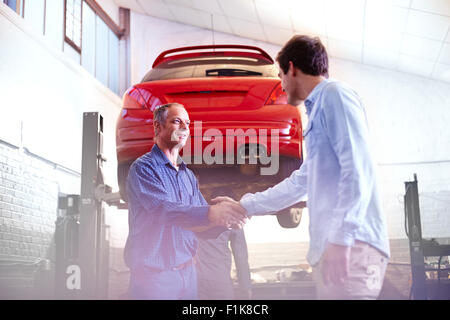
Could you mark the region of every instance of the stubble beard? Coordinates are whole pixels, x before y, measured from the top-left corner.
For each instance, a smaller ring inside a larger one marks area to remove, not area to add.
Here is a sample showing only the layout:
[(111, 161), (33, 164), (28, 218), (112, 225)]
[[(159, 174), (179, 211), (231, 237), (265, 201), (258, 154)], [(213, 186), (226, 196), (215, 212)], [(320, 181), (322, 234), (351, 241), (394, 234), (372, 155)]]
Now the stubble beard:
[[(176, 146), (178, 149), (182, 149), (185, 145), (189, 136), (189, 130), (177, 129), (178, 130), (174, 130), (171, 135), (171, 141), (178, 143), (176, 145)], [(186, 137), (182, 139), (180, 139), (180, 135), (185, 135)]]

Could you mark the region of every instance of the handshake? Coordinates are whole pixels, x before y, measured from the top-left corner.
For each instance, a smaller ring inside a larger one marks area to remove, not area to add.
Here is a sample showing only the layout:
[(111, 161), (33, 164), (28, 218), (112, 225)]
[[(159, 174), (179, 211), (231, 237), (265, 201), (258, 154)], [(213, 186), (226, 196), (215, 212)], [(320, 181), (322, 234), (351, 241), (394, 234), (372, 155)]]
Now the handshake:
[(214, 204), (209, 207), (208, 218), (211, 224), (215, 226), (224, 226), (228, 228), (241, 229), (244, 225), (248, 217), (247, 215), (247, 211), (241, 206), (239, 202), (229, 197), (224, 196), (220, 196), (211, 200)]

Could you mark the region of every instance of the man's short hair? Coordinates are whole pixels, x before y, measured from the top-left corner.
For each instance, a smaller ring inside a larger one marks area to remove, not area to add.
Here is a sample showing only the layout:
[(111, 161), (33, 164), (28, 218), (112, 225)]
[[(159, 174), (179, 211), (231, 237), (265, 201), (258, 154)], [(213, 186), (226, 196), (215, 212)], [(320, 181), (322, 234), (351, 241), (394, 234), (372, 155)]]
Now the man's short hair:
[(311, 37), (304, 35), (295, 35), (285, 44), (278, 54), (276, 59), (284, 73), (287, 74), (289, 67), (289, 62), (292, 61), (293, 65), (305, 74), (315, 76), (323, 76), (328, 77), (328, 56), (325, 48), (318, 37)]
[(173, 106), (179, 106), (184, 108), (185, 107), (181, 104), (177, 103), (169, 103), (163, 105), (157, 106), (153, 112), (153, 120), (158, 122), (162, 124), (164, 124), (167, 119), (168, 109)]

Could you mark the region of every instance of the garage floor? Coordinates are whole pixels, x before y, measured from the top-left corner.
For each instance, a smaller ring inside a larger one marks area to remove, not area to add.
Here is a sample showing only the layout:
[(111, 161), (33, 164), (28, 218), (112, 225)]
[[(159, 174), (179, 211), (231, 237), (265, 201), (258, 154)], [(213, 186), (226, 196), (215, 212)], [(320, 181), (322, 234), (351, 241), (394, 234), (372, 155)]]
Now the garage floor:
[[(315, 290), (314, 283), (311, 278), (304, 274), (297, 274), (297, 278), (304, 277), (303, 280), (280, 283), (276, 280), (280, 278), (280, 271), (288, 272), (304, 270), (308, 270), (307, 264), (301, 264), (296, 266), (291, 265), (283, 267), (278, 266), (252, 267), (251, 270), (254, 280), (261, 283), (254, 283), (254, 299), (280, 300), (288, 300), (292, 299), (301, 300), (308, 300), (315, 299)], [(405, 300), (409, 298), (410, 285), (411, 281), (410, 274), (410, 266), (406, 263), (390, 263), (388, 266), (382, 290), (379, 299), (386, 300)], [(124, 299), (129, 277), (126, 267), (122, 265), (114, 267), (110, 272), (110, 289), (109, 299)], [(117, 256), (116, 262), (120, 262), (122, 249), (117, 249), (113, 248), (114, 254), (110, 257)], [(262, 279), (267, 280), (264, 283)]]

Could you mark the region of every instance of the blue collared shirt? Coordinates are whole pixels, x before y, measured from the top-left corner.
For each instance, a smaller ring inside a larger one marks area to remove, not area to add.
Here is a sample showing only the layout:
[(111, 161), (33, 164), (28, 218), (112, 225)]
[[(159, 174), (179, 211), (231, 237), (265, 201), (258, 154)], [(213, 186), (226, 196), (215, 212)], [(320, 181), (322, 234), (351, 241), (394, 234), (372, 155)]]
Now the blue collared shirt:
[(377, 189), (375, 167), (369, 146), (369, 133), (365, 110), (357, 94), (345, 84), (328, 78), (319, 83), (309, 95), (305, 101), (309, 122), (303, 134), (306, 141), (307, 156), (301, 167), (279, 184), (262, 192), (244, 195), (240, 202), (250, 215), (261, 215), (275, 212), (308, 198), (310, 246), (307, 258), (312, 267), (318, 263), (328, 243), (350, 246), (358, 239), (373, 246), (389, 257), (390, 252), (385, 218), (382, 212)]
[(184, 229), (195, 226), (208, 225), (208, 205), (199, 190), (197, 179), (191, 170), (187, 168), (185, 163), (179, 158), (180, 163), (178, 172), (173, 166), (159, 147), (155, 144), (151, 151), (140, 157), (131, 165), (127, 181), (127, 190), (129, 201), (129, 233), (125, 248), (125, 262), (131, 270), (144, 266), (164, 270), (168, 270), (187, 262), (195, 256), (198, 245), (198, 241), (194, 232)]

